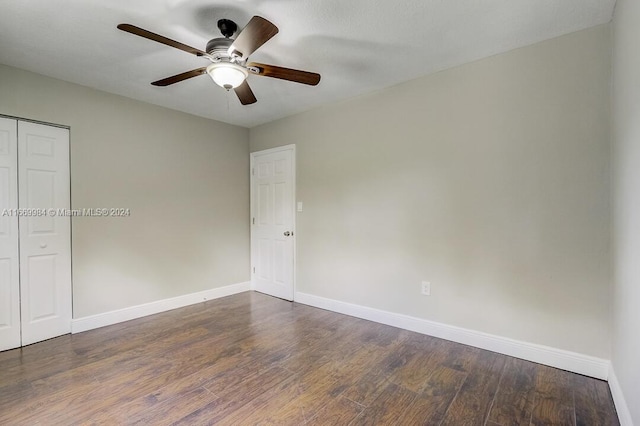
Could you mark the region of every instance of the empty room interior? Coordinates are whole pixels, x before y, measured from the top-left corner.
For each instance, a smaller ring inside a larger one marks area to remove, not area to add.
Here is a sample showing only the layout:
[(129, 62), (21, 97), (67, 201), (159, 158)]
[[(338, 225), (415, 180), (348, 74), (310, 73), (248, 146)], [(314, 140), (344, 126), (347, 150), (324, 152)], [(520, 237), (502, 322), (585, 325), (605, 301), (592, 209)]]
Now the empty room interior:
[(317, 0), (25, 1), (0, 1), (0, 425), (171, 424), (198, 425), (640, 425), (640, 2), (633, 0), (431, 0), (402, 2)]

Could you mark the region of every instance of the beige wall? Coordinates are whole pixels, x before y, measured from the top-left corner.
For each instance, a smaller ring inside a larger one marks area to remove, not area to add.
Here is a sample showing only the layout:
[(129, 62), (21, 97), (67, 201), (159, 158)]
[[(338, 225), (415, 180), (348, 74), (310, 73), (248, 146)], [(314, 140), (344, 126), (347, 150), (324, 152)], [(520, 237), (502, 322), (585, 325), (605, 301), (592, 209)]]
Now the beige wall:
[(248, 133), (245, 129), (173, 111), (8, 67), (0, 65), (0, 113), (71, 126), (72, 207), (76, 208), (91, 207), (122, 207), (132, 209), (130, 218), (74, 218), (72, 223), (74, 312), (76, 318), (249, 280)]
[(634, 423), (640, 425), (640, 332), (640, 128), (640, 53), (638, 49), (640, 37), (640, 3), (636, 0), (618, 0), (614, 20), (614, 61), (613, 119), (614, 175), (613, 183), (614, 193), (614, 221), (613, 240), (614, 262), (614, 324), (613, 367), (628, 404)]
[[(373, 94), (304, 113), (251, 129), (251, 151), (293, 143), (297, 145), (297, 200), (304, 202), (304, 212), (297, 214), (297, 290), (303, 292), (605, 358), (610, 356), (610, 279), (609, 132), (610, 28), (607, 24), (432, 75)], [(420, 280), (432, 281), (432, 297), (420, 294)]]

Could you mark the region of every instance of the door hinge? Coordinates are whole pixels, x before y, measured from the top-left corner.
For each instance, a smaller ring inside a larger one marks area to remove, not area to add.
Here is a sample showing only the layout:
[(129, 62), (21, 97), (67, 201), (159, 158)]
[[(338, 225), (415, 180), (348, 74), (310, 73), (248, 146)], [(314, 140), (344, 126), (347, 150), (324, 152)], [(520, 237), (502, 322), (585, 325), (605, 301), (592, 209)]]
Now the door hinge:
[(255, 275), (256, 270), (255, 272), (255, 267), (253, 267), (253, 272)]
[(255, 168), (252, 168), (252, 175), (255, 175)]
[(255, 218), (256, 217), (252, 218), (252, 224), (255, 225)]

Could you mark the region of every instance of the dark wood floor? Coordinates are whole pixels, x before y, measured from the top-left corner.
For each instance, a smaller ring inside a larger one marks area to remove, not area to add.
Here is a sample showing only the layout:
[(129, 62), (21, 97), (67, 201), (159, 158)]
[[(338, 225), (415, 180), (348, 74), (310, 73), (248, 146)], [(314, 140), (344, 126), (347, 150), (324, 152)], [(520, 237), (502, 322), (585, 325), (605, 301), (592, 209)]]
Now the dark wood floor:
[(312, 425), (618, 425), (610, 393), (605, 382), (482, 350), (249, 292), (75, 335), (65, 336), (19, 349), (0, 353), (0, 425), (138, 424), (233, 425), (273, 424)]

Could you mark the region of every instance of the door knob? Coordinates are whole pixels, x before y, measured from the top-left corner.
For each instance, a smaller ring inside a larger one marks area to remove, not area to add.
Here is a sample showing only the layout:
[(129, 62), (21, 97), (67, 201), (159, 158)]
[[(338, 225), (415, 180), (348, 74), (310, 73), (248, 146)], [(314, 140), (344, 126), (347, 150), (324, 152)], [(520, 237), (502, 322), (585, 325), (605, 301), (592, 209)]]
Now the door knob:
[(45, 248), (47, 247), (47, 243), (42, 242), (39, 244), (40, 248)]
[(293, 233), (289, 231), (285, 231), (284, 234), (284, 236), (289, 236), (293, 235)]

